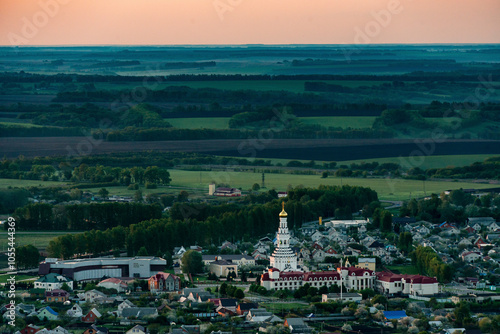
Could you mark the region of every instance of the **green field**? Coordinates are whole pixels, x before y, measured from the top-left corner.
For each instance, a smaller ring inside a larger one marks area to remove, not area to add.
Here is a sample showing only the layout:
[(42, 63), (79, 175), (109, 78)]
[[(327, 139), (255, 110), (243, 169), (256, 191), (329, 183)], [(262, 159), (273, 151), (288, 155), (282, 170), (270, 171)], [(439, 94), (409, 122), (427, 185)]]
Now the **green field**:
[[(402, 200), (429, 195), (433, 193), (440, 193), (446, 190), (465, 188), (464, 189), (477, 188), (475, 189), (492, 188), (491, 184), (484, 183), (444, 181), (425, 181), (397, 179), (373, 178), (344, 178), (334, 177), (322, 178), (318, 175), (275, 174), (267, 173), (265, 182), (268, 189), (275, 189), (279, 191), (284, 191), (290, 186), (318, 187), (320, 185), (348, 185), (369, 187), (377, 191), (380, 200)], [(208, 183), (227, 184), (233, 187), (240, 188), (245, 191), (251, 188), (254, 183), (261, 184), (261, 173), (229, 171), (190, 171), (174, 169), (170, 171), (172, 181), (169, 186), (161, 186), (156, 189), (148, 189), (140, 188), (144, 195), (153, 193), (166, 194), (177, 194), (184, 189), (190, 193), (191, 199), (208, 194)], [(0, 189), (5, 188), (9, 185), (25, 186), (34, 185), (43, 185), (48, 186), (59, 185), (63, 187), (64, 183), (33, 181), (23, 181), (0, 179)], [(111, 195), (133, 196), (136, 190), (129, 190), (124, 185), (115, 187), (106, 187)], [(97, 192), (97, 188), (88, 191)]]
[[(16, 247), (30, 244), (40, 249), (45, 249), (53, 238), (62, 235), (70, 233), (72, 234), (81, 233), (81, 232), (72, 231), (48, 232), (41, 232), (17, 231), (15, 235), (15, 239)], [(8, 237), (7, 232), (2, 231), (0, 234), (0, 251), (5, 252), (8, 247)]]
[[(490, 188), (491, 184), (483, 184), (468, 182), (428, 181), (424, 182), (415, 180), (391, 179), (381, 179), (343, 178), (331, 177), (323, 179), (318, 175), (267, 174), (266, 175), (266, 185), (268, 189), (274, 188), (279, 191), (285, 191), (289, 185), (294, 186), (302, 185), (308, 187), (316, 187), (322, 184), (327, 185), (343, 185), (364, 186), (369, 187), (377, 191), (380, 199), (387, 200), (401, 200), (408, 199), (411, 193), (411, 197), (420, 197), (434, 193), (440, 193), (445, 190), (451, 189), (468, 188)], [(203, 192), (208, 192), (208, 183), (212, 182), (229, 184), (232, 187), (242, 188), (244, 190), (250, 189), (253, 184), (261, 182), (261, 174), (248, 172), (201, 172), (201, 178), (202, 182), (200, 185), (200, 172), (194, 171), (171, 170), (172, 186), (176, 186), (196, 188)]]
[(178, 128), (193, 129), (198, 129), (202, 128), (211, 129), (227, 129), (229, 128), (228, 124), (229, 118), (220, 117), (222, 118), (174, 118), (164, 119), (167, 121), (174, 127)]
[[(451, 166), (460, 167), (470, 165), (475, 162), (481, 162), (488, 158), (498, 156), (498, 155), (481, 154), (479, 155), (454, 155), (432, 156), (426, 156), (422, 163), (419, 167), (423, 169), (436, 168), (443, 168)], [(375, 159), (365, 159), (357, 160), (339, 161), (337, 165), (350, 165), (351, 163), (355, 163), (359, 164), (363, 162), (369, 163), (370, 162), (379, 162), (380, 164), (385, 163), (394, 162), (399, 163), (399, 160), (396, 158), (377, 158)]]
[(67, 185), (67, 183), (65, 182), (52, 181), (30, 180), (7, 179), (0, 179), (0, 189), (3, 189), (11, 187), (14, 188), (19, 187), (17, 188), (28, 187), (63, 187)]
[(25, 120), (14, 119), (8, 118), (0, 118), (0, 123), (1, 125), (14, 126), (30, 127), (43, 127), (43, 126), (35, 124), (30, 123)]
[[(17, 282), (24, 280), (27, 280), (37, 278), (37, 277), (25, 275), (15, 275), (16, 279), (16, 283)], [(0, 275), (0, 283), (6, 283), (7, 281), (12, 275)]]
[(284, 311), (288, 312), (292, 310), (302, 310), (310, 308), (310, 305), (306, 303), (285, 303), (282, 302), (278, 303), (262, 303), (261, 305), (269, 311), (275, 313), (279, 312)]
[(400, 265), (402, 266), (386, 266), (387, 268), (397, 274), (401, 274), (416, 275), (420, 274), (418, 270), (415, 266), (404, 266)]
[[(319, 125), (327, 127), (356, 128), (371, 128), (371, 127), (376, 117), (360, 117), (338, 116), (334, 116), (330, 117), (300, 117), (299, 120), (308, 125)], [(228, 129), (229, 127), (228, 123), (230, 118), (224, 117), (218, 118), (168, 118), (164, 120), (168, 121), (173, 126), (177, 128), (196, 129), (202, 128), (213, 129)]]
[[(160, 90), (170, 86), (187, 86), (193, 88), (211, 88), (227, 90), (247, 90), (270, 91), (278, 91), (282, 90), (297, 93), (304, 93), (304, 83), (307, 81), (318, 81), (316, 80), (230, 80), (226, 81), (171, 81), (159, 84), (153, 89)], [(346, 80), (322, 80), (320, 81), (330, 84), (334, 84), (353, 88), (361, 86), (378, 86), (387, 81)], [(95, 85), (97, 89), (131, 89), (142, 84), (140, 83), (96, 83)]]
[(305, 124), (314, 124), (321, 125), (327, 127), (355, 128), (371, 128), (376, 117), (363, 117), (341, 116), (334, 116), (330, 117), (304, 117), (298, 118)]
[[(481, 162), (488, 158), (494, 157), (498, 157), (498, 155), (482, 154), (476, 155), (458, 155), (426, 156), (421, 165), (417, 166), (423, 169), (434, 168), (443, 168), (451, 166), (460, 167), (470, 165), (475, 162)], [(346, 165), (348, 166), (353, 163), (359, 164), (364, 163), (378, 162), (379, 164), (386, 163), (399, 163), (398, 158), (390, 157), (392, 158), (382, 158), (366, 159), (337, 161), (337, 167), (341, 165)], [(291, 161), (299, 161), (305, 163), (309, 162), (309, 160), (292, 159), (263, 159), (271, 161), (271, 163), (275, 165), (279, 163), (283, 166), (286, 166)], [(329, 161), (325, 161), (315, 160), (317, 165), (321, 165), (324, 163), (329, 163)], [(237, 159), (241, 157), (233, 157)]]

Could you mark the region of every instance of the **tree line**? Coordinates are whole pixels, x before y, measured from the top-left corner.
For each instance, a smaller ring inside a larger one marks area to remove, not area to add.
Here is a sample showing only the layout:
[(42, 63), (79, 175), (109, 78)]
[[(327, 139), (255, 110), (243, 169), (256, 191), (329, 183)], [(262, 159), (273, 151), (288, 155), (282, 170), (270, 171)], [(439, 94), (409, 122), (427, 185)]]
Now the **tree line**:
[(468, 166), (458, 167), (434, 168), (429, 169), (424, 172), (426, 177), (442, 178), (465, 179), (500, 179), (500, 157), (486, 158), (483, 162), (476, 162)]
[(19, 72), (6, 72), (0, 73), (0, 83), (30, 83), (43, 81), (52, 83), (91, 82), (136, 82), (141, 83), (145, 81), (150, 82), (187, 81), (225, 81), (246, 80), (244, 81), (263, 80), (318, 80), (341, 81), (357, 80), (366, 81), (431, 81), (440, 80), (474, 82), (478, 82), (478, 74), (492, 74), (492, 82), (500, 75), (498, 70), (491, 70), (487, 73), (483, 70), (471, 70), (467, 73), (463, 73), (455, 71), (448, 72), (444, 71), (436, 72), (417, 72), (402, 74), (377, 75), (369, 74), (357, 74), (353, 75), (333, 74), (302, 74), (290, 75), (284, 74), (276, 75), (254, 74), (178, 74), (163, 76), (141, 76), (85, 74), (46, 74), (28, 73), (23, 71)]
[(97, 229), (102, 230), (118, 226), (128, 226), (144, 220), (155, 219), (160, 218), (162, 214), (162, 208), (158, 205), (153, 205), (137, 203), (102, 203), (59, 205), (55, 205), (44, 203), (32, 203), (15, 210), (14, 216), (18, 222), (17, 228), (20, 230), (76, 230), (76, 231)]
[(488, 194), (478, 198), (473, 196), (469, 193), (464, 192), (461, 188), (450, 192), (449, 194), (442, 194), (439, 196), (433, 193), (429, 199), (423, 199), (419, 200), (413, 199), (404, 203), (400, 209), (399, 215), (402, 217), (409, 216), (414, 217), (418, 220), (424, 220), (436, 223), (440, 223), (445, 221), (462, 225), (466, 223), (469, 217), (493, 217), (498, 220), (500, 217), (500, 195), (496, 194)]
[[(80, 163), (78, 167), (71, 168), (71, 162), (60, 162), (56, 169), (53, 164), (57, 162), (58, 158), (49, 158), (45, 159), (34, 159), (27, 163), (24, 159), (4, 160), (0, 163), (0, 177), (8, 178), (38, 180), (46, 181), (49, 180), (55, 181), (66, 180), (77, 182), (106, 183), (115, 183), (129, 186), (131, 183), (142, 184), (146, 183), (167, 185), (171, 182), (170, 174), (166, 168), (155, 166), (126, 168), (98, 165), (90, 166), (85, 163)], [(22, 171), (21, 168), (31, 168), (26, 171)], [(48, 164), (35, 164), (38, 162)]]
[[(107, 141), (147, 141), (170, 140), (198, 140), (221, 139), (242, 139), (251, 138), (259, 136), (260, 131), (254, 130), (220, 129), (188, 129), (166, 128), (144, 128), (128, 127), (124, 129), (105, 132), (99, 130), (92, 133), (95, 138), (102, 138), (104, 135)], [(286, 130), (274, 133), (274, 138), (291, 139), (325, 139), (336, 138), (340, 139), (369, 138), (389, 138), (393, 137), (393, 133), (389, 130), (360, 129), (330, 130), (320, 126), (305, 126), (298, 129)]]
[(432, 248), (428, 247), (418, 246), (415, 251), (411, 252), (410, 255), (411, 256), (413, 265), (415, 265), (418, 270), (418, 272), (423, 273), (429, 276), (437, 278), (439, 282), (450, 282), (453, 277), (453, 268), (449, 265), (444, 263), (438, 255)]
[[(225, 241), (249, 240), (270, 233), (275, 233), (279, 223), (278, 215), (281, 210), (280, 200), (276, 199), (263, 203), (258, 203), (258, 199), (254, 198), (255, 202), (239, 202), (231, 204), (217, 205), (210, 205), (203, 203), (177, 203), (172, 207), (169, 218), (145, 217), (141, 223), (128, 218), (126, 225), (120, 226), (107, 224), (110, 228), (102, 231), (86, 232), (84, 241), (75, 242), (72, 238), (84, 238), (79, 234), (61, 236), (52, 240), (49, 251), (52, 257), (62, 256), (62, 249), (69, 248), (63, 255), (67, 258), (76, 254), (95, 253), (97, 246), (99, 252), (114, 250), (126, 247), (130, 256), (136, 255), (141, 247), (145, 247), (149, 255), (163, 254), (172, 251), (174, 247), (184, 246), (197, 244), (203, 247), (213, 245), (218, 245)], [(288, 222), (291, 229), (300, 227), (303, 221), (313, 220), (320, 216), (331, 216), (339, 207), (351, 212), (358, 211), (370, 202), (377, 201), (377, 193), (368, 188), (346, 186), (342, 187), (332, 186), (321, 186), (317, 188), (291, 189), (285, 204), (285, 209), (288, 213)], [(71, 248), (75, 245), (80, 248)]]

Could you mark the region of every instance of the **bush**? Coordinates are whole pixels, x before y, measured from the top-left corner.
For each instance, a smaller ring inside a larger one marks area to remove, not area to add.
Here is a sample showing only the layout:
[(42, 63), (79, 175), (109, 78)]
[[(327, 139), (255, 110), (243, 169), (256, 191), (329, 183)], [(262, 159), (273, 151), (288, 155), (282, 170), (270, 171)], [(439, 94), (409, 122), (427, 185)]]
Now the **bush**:
[(130, 184), (127, 188), (129, 190), (138, 190), (139, 188), (139, 184), (135, 183), (134, 184)]
[(146, 182), (146, 189), (156, 189), (157, 187), (158, 186), (154, 183), (152, 183)]

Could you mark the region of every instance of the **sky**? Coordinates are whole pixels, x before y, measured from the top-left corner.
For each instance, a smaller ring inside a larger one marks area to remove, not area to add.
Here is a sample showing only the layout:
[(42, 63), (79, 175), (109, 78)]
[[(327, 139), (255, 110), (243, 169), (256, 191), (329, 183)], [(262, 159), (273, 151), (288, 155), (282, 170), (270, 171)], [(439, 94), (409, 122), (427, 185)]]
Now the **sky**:
[(102, 45), (106, 44), (127, 45), (216, 44), (375, 44), (398, 43), (500, 43), (500, 0), (244, 0), (0, 0), (0, 45)]

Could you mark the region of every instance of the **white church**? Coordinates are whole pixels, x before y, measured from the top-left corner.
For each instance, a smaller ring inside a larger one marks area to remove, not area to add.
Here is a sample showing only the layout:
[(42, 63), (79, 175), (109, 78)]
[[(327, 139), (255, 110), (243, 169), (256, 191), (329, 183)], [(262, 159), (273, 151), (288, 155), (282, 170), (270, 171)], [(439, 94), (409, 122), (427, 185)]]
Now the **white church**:
[(290, 235), (287, 224), (287, 214), (284, 209), (284, 202), (283, 208), (279, 216), (280, 222), (277, 237), (277, 247), (270, 258), (270, 266), (267, 272), (261, 276), (261, 285), (268, 290), (295, 290), (306, 284), (318, 288), (325, 286), (329, 287), (332, 285), (344, 285), (348, 291), (351, 289), (361, 290), (367, 288), (373, 288), (376, 277), (375, 272), (368, 269), (352, 267), (347, 262), (345, 267), (339, 267), (336, 271), (312, 272), (304, 272), (297, 267), (297, 257), (289, 245)]
[(284, 202), (282, 203), (283, 209), (279, 215), (280, 221), (277, 237), (277, 247), (270, 258), (270, 266), (284, 272), (297, 271), (297, 256), (293, 251), (290, 246), (290, 235), (287, 224), (287, 214), (284, 209)]

